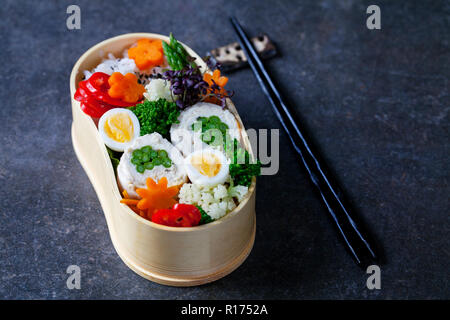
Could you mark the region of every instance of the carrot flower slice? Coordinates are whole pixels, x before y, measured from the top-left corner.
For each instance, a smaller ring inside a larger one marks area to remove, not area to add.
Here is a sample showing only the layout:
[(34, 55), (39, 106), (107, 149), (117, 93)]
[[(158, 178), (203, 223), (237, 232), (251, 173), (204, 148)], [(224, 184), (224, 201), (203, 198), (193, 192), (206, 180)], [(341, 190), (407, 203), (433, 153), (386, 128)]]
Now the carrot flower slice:
[(128, 54), (129, 58), (134, 60), (137, 67), (141, 70), (145, 70), (163, 64), (164, 60), (162, 44), (161, 40), (141, 39), (137, 41), (137, 46), (133, 47), (128, 50)]
[[(211, 87), (215, 84), (215, 85), (219, 86), (220, 89), (215, 91), (215, 92), (225, 96), (226, 96), (227, 92), (224, 88), (228, 81), (228, 78), (224, 76), (221, 76), (221, 71), (217, 69), (213, 72), (212, 76), (210, 73), (205, 73), (203, 77), (203, 80), (208, 83), (210, 87), (207, 92), (208, 94), (213, 93), (214, 91)], [(203, 100), (207, 102), (218, 103), (218, 99), (214, 96), (210, 96)]]
[(145, 91), (145, 87), (137, 82), (138, 80), (135, 74), (128, 73), (124, 76), (119, 72), (115, 72), (108, 78), (108, 83), (110, 87), (107, 94), (113, 98), (120, 99), (128, 103), (134, 103), (138, 101), (142, 98)]
[(213, 79), (215, 83), (222, 88), (227, 84), (228, 80), (228, 78), (224, 76), (221, 76), (221, 73), (219, 69), (215, 69), (212, 75), (208, 73), (205, 73), (204, 76), (204, 81), (206, 81), (209, 85), (213, 85), (212, 81)]
[(157, 210), (170, 208), (178, 202), (174, 199), (180, 190), (178, 186), (167, 187), (168, 183), (167, 178), (162, 177), (157, 184), (152, 178), (147, 178), (146, 183), (147, 188), (137, 188), (136, 191), (141, 198), (140, 200), (132, 199), (129, 198), (128, 194), (124, 193), (125, 198), (120, 201), (127, 205), (135, 212), (144, 218), (150, 220), (153, 213)]

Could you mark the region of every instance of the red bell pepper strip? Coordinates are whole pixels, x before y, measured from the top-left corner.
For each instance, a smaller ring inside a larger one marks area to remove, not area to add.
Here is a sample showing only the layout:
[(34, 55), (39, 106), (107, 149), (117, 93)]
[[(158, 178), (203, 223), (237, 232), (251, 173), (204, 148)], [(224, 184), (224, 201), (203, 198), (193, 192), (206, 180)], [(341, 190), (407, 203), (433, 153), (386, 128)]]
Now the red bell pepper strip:
[(89, 95), (85, 88), (82, 85), (83, 81), (79, 83), (79, 86), (77, 90), (74, 95), (75, 100), (80, 101), (80, 102), (86, 99)]
[(172, 209), (173, 211), (185, 214), (191, 221), (193, 226), (198, 225), (201, 219), (201, 213), (197, 207), (193, 205), (178, 203), (174, 205)]
[(79, 82), (77, 90), (74, 95), (74, 99), (81, 102), (81, 109), (87, 114), (92, 117), (97, 118), (101, 117), (106, 111), (116, 107), (127, 107), (134, 106), (136, 103), (128, 103), (121, 100), (113, 98), (108, 95), (109, 85), (108, 83), (109, 75), (101, 72), (96, 72), (87, 80)]
[(177, 227), (190, 227), (195, 226), (199, 224), (201, 218), (201, 214), (197, 207), (189, 204), (176, 204), (170, 209), (161, 209), (154, 212), (151, 218), (151, 221), (160, 224), (168, 226)]
[(103, 91), (107, 91), (109, 88), (108, 80), (110, 76), (110, 75), (107, 74), (102, 72), (94, 72), (88, 80), (85, 80), (88, 82), (93, 86), (94, 90)]
[(109, 104), (116, 106), (123, 107), (128, 107), (133, 106), (137, 103), (131, 103), (123, 101), (119, 99), (113, 98), (109, 96), (108, 91), (110, 87), (108, 80), (110, 76), (108, 74), (100, 72), (95, 72), (87, 81), (83, 81), (86, 89), (94, 95), (97, 99)]
[(90, 116), (94, 118), (99, 118), (106, 112), (111, 109), (115, 108), (116, 107), (105, 103), (101, 101), (95, 100), (93, 97), (89, 96), (88, 97), (82, 100), (80, 106), (83, 112)]
[(178, 212), (174, 211), (171, 209), (159, 209), (152, 214), (151, 221), (162, 225), (163, 225), (175, 227), (190, 227), (193, 225), (192, 224), (189, 218), (183, 213)]

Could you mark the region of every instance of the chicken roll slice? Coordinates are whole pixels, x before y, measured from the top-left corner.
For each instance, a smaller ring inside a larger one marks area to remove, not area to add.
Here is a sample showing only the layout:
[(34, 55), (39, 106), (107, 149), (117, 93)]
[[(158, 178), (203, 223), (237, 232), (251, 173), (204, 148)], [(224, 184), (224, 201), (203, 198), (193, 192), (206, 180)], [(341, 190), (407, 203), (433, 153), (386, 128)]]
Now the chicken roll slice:
[(137, 138), (133, 144), (124, 151), (117, 168), (117, 172), (119, 185), (122, 189), (127, 191), (128, 195), (133, 198), (140, 198), (134, 189), (139, 188), (146, 188), (146, 180), (150, 177), (157, 183), (161, 178), (166, 177), (168, 181), (168, 186), (181, 185), (187, 181), (187, 175), (183, 163), (184, 159), (179, 150), (172, 145), (169, 141), (165, 139), (158, 133), (152, 133)]
[(185, 157), (195, 151), (208, 147), (223, 150), (223, 142), (225, 138), (225, 134), (229, 134), (230, 138), (240, 140), (240, 133), (238, 121), (230, 111), (214, 104), (200, 102), (190, 107), (181, 113), (178, 119), (179, 123), (172, 125), (170, 131), (171, 141), (181, 152)]

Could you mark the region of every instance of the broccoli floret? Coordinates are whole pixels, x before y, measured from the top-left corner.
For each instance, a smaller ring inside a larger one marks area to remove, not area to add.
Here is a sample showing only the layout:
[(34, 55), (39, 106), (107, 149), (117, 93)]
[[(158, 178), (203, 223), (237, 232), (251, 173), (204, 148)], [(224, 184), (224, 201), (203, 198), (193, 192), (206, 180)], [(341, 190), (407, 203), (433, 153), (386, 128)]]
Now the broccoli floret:
[[(229, 169), (230, 175), (233, 181), (233, 185), (241, 185), (249, 187), (251, 183), (253, 176), (259, 176), (261, 173), (261, 164), (259, 160), (255, 163), (251, 163), (250, 155), (247, 150), (243, 149), (240, 145), (239, 141), (236, 139), (233, 140), (233, 148), (227, 147), (230, 140), (228, 139), (225, 145), (225, 149), (228, 156), (232, 159)], [(231, 151), (233, 153), (231, 156)]]
[(160, 133), (163, 137), (168, 138), (170, 127), (173, 123), (179, 123), (178, 118), (180, 111), (175, 102), (170, 102), (162, 98), (155, 101), (149, 101), (147, 100), (142, 103), (130, 108), (130, 109), (138, 118), (140, 125), (140, 136), (156, 132)]
[(199, 225), (206, 224), (211, 222), (214, 221), (200, 206), (196, 206), (199, 210), (201, 214), (201, 219), (199, 223)]

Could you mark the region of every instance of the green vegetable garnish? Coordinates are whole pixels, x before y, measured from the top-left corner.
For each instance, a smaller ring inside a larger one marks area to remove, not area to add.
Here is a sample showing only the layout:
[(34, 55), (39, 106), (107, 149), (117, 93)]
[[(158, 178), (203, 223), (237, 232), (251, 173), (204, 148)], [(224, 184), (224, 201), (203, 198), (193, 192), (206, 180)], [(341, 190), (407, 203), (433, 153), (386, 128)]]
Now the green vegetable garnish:
[(147, 153), (149, 153), (151, 149), (151, 147), (150, 146), (146, 146), (142, 148), (142, 152)]
[(167, 151), (163, 150), (158, 150), (157, 153), (160, 158), (166, 158), (168, 155)]
[(163, 166), (167, 168), (171, 167), (172, 163), (170, 159), (167, 158), (163, 160)]
[[(201, 130), (202, 133), (201, 138), (202, 141), (210, 145), (217, 145), (225, 143), (226, 133), (228, 129), (228, 125), (222, 122), (219, 117), (215, 116), (209, 117), (198, 117), (196, 123), (192, 124), (192, 130), (197, 131)], [(217, 133), (213, 130), (219, 130), (222, 136), (222, 141), (215, 141)]]
[(258, 159), (256, 163), (252, 163), (250, 156), (247, 150), (243, 149), (240, 145), (239, 141), (236, 139), (233, 140), (233, 148), (231, 148), (231, 140), (228, 135), (226, 140), (225, 149), (228, 156), (231, 160), (231, 163), (229, 167), (229, 172), (235, 186), (236, 185), (241, 185), (249, 187), (251, 184), (253, 176), (259, 176), (261, 173), (261, 164)]
[[(253, 176), (259, 176), (261, 171), (261, 164), (259, 160), (255, 163), (252, 163), (248, 152), (240, 146), (238, 139), (231, 140), (231, 137), (227, 134), (228, 125), (222, 122), (219, 117), (215, 116), (209, 117), (198, 117), (196, 122), (191, 126), (192, 130), (197, 131), (201, 130), (202, 133), (201, 137), (202, 141), (210, 145), (218, 145), (223, 143), (225, 151), (229, 159), (232, 159), (229, 169), (231, 178), (233, 179), (234, 185), (241, 185), (249, 187), (251, 183)], [(223, 142), (215, 141), (216, 136), (212, 130), (219, 130), (222, 135)]]
[(110, 159), (112, 163), (115, 172), (120, 160), (120, 158), (122, 154), (123, 153), (115, 151), (106, 146), (107, 151)]
[(189, 55), (181, 44), (174, 38), (172, 33), (170, 33), (169, 39), (170, 41), (168, 45), (164, 40), (162, 43), (164, 53), (170, 66), (174, 70), (182, 70), (185, 66), (191, 65), (194, 69), (197, 65), (193, 62), (193, 58)]
[(201, 214), (201, 219), (199, 223), (199, 225), (206, 224), (211, 222), (214, 221), (200, 206), (196, 206), (199, 210)]
[(162, 164), (162, 160), (159, 158), (157, 158), (153, 160), (153, 162), (155, 166), (160, 165)]
[(130, 162), (136, 166), (136, 171), (143, 174), (145, 170), (151, 170), (158, 165), (162, 165), (166, 168), (170, 168), (172, 166), (172, 162), (168, 155), (167, 151), (163, 150), (154, 150), (149, 146), (145, 146), (141, 148), (133, 151), (132, 156)]
[(163, 137), (168, 138), (170, 127), (173, 123), (179, 123), (178, 118), (180, 111), (175, 102), (170, 102), (162, 98), (155, 101), (146, 101), (133, 107), (129, 108), (138, 118), (140, 125), (140, 136), (151, 133), (156, 132), (160, 133)]

